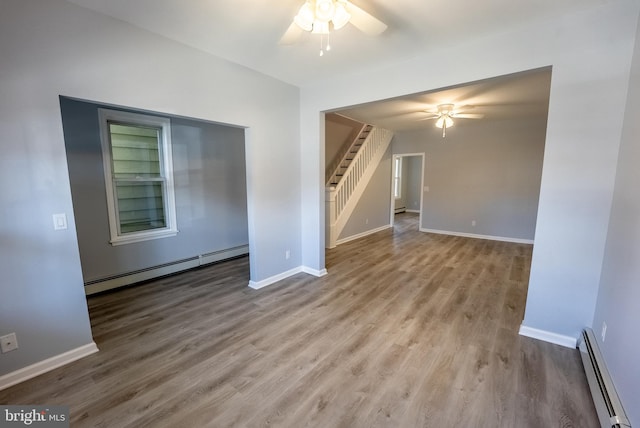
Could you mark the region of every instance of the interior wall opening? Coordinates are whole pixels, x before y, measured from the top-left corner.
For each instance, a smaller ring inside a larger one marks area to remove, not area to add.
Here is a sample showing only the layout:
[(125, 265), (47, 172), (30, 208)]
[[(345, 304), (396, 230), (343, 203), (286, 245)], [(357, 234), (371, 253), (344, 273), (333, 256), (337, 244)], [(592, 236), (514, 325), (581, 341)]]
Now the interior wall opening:
[[(393, 156), (414, 153), (425, 153), (428, 160), (423, 175), (420, 230), (435, 233), (452, 234), (527, 243), (532, 243), (534, 239), (545, 143), (551, 79), (551, 66), (488, 79), (339, 109), (327, 114), (325, 146), (327, 153), (332, 153), (330, 138), (331, 117), (335, 116), (393, 131), (391, 150)], [(384, 225), (378, 224), (368, 226), (366, 213), (361, 215), (365, 222), (351, 237), (373, 231)], [(385, 185), (377, 185), (377, 194), (384, 195), (392, 192), (392, 188)], [(387, 162), (389, 170), (393, 167), (392, 160), (385, 157), (378, 167)], [(368, 183), (367, 188), (376, 187), (375, 183)]]
[[(65, 144), (80, 257), (86, 294), (92, 294), (235, 257), (246, 256), (249, 252), (245, 142), (245, 133), (243, 128), (125, 107), (107, 106), (95, 102), (60, 97)], [(174, 228), (167, 235), (156, 236), (167, 224)], [(164, 130), (153, 126), (153, 119), (166, 122)], [(170, 163), (162, 162), (164, 151), (170, 150)], [(165, 148), (157, 143), (165, 137), (171, 141)], [(173, 193), (169, 199), (166, 189), (170, 185)], [(173, 210), (176, 216), (171, 222), (168, 213)], [(146, 233), (150, 234), (142, 239), (131, 239)], [(117, 208), (109, 207), (109, 197)], [(105, 111), (114, 112), (109, 116), (104, 116)]]

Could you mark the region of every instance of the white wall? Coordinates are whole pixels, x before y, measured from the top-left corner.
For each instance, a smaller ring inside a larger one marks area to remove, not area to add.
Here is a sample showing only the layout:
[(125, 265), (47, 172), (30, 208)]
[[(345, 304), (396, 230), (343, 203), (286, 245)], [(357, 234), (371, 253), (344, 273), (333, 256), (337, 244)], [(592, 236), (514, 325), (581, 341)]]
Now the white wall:
[[(0, 376), (91, 342), (91, 336), (76, 237), (58, 97), (61, 95), (247, 127), (246, 136), (249, 237), (251, 257), (251, 279), (257, 282), (301, 265), (301, 187), (295, 179), (300, 173), (298, 164), (289, 160), (299, 157), (299, 90), (287, 84), (60, 0), (4, 0), (0, 17), (0, 129), (3, 153), (0, 157), (0, 212), (3, 220), (0, 229), (0, 334), (17, 332), (20, 350), (0, 356)], [(52, 231), (52, 213), (67, 213), (70, 228), (65, 231)], [(291, 250), (291, 259), (285, 260), (286, 249)]]
[(305, 265), (320, 269), (324, 267), (323, 203), (321, 178), (324, 166), (320, 112), (327, 110), (438, 88), (545, 66), (553, 65), (549, 117), (534, 251), (524, 326), (531, 332), (553, 332), (566, 343), (577, 338), (581, 329), (592, 322), (597, 294), (612, 196), (614, 180), (639, 2), (626, 0), (613, 2), (544, 24), (477, 39), (463, 45), (446, 47), (394, 65), (305, 87), (301, 90), (303, 259)]
[[(640, 26), (636, 38), (629, 93), (624, 120), (624, 125), (617, 172), (613, 204), (603, 265), (603, 269), (593, 326), (594, 331), (614, 382), (632, 426), (640, 425), (640, 344), (637, 339), (640, 322), (640, 192), (638, 186), (640, 182), (640, 96)], [(601, 337), (603, 322), (607, 325), (605, 340)]]

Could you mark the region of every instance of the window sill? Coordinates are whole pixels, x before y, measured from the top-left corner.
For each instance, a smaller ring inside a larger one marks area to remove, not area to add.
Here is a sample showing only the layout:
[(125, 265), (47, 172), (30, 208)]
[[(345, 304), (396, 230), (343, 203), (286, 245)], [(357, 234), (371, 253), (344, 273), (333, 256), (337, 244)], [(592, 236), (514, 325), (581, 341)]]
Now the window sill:
[(139, 242), (163, 238), (169, 237), (176, 236), (178, 232), (175, 228), (170, 230), (163, 230), (159, 231), (149, 232), (134, 234), (112, 238), (109, 243), (113, 246), (116, 246)]

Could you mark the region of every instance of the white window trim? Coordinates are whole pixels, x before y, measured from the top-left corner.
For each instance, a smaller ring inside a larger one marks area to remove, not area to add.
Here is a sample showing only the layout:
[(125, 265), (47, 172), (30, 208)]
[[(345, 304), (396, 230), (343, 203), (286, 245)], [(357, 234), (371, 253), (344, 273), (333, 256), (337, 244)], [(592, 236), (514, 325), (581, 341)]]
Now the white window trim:
[[(402, 199), (402, 157), (397, 155), (394, 159), (394, 168), (393, 186), (394, 184), (393, 191), (395, 200), (399, 200)], [(397, 194), (395, 193), (397, 188)]]
[[(106, 190), (111, 245), (113, 246), (138, 242), (167, 237), (174, 236), (178, 233), (176, 218), (175, 198), (173, 172), (170, 120), (167, 118), (107, 109), (98, 109)], [(162, 160), (161, 168), (165, 183), (166, 198), (164, 198), (166, 228), (134, 232), (121, 235), (119, 231), (119, 225), (118, 212), (116, 204), (115, 188), (113, 181), (111, 160), (112, 156), (108, 121), (113, 121), (125, 124), (158, 127), (162, 128), (162, 137), (159, 143), (160, 156)]]

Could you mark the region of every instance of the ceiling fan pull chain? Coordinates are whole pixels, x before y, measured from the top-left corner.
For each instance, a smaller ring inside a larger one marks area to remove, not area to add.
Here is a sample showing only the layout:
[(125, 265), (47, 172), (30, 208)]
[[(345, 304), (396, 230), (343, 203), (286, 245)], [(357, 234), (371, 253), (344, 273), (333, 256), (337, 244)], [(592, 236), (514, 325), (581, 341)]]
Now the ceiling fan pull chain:
[(326, 35), (322, 34), (320, 36), (320, 52), (319, 54), (321, 57), (324, 56), (325, 51), (330, 51), (331, 49), (329, 38), (330, 33), (326, 33), (327, 40), (325, 45), (324, 43), (324, 47), (323, 49), (324, 36)]

